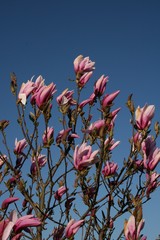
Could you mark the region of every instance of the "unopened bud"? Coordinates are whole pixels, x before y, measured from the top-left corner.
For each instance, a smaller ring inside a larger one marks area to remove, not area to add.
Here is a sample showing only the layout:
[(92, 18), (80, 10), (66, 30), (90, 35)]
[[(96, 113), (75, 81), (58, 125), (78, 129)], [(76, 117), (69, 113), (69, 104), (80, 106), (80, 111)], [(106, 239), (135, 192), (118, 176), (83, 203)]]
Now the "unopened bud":
[(16, 94), (17, 84), (17, 79), (15, 73), (11, 73), (10, 76), (11, 80), (10, 87), (11, 91), (13, 94), (14, 96)]
[(0, 123), (0, 130), (2, 131), (9, 125), (9, 121), (7, 120), (1, 120)]

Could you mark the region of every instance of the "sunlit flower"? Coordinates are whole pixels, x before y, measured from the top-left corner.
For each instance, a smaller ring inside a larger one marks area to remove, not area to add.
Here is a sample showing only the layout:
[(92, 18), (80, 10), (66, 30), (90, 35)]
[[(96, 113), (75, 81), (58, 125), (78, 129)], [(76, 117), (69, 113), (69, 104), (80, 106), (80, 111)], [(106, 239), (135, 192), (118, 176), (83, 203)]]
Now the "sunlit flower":
[(153, 105), (146, 105), (142, 108), (139, 107), (139, 105), (135, 112), (135, 118), (137, 127), (141, 130), (142, 130), (149, 127), (151, 123), (151, 121), (154, 115), (155, 110), (155, 106)]
[(126, 240), (140, 240), (144, 239), (142, 240), (148, 239), (145, 237), (141, 238), (140, 235), (140, 231), (143, 229), (144, 225), (144, 219), (141, 219), (141, 221), (137, 223), (136, 222), (135, 216), (133, 215), (131, 215), (128, 221), (125, 221), (124, 228), (124, 233)]
[(96, 150), (92, 152), (92, 148), (91, 146), (87, 146), (87, 143), (83, 143), (83, 144), (79, 146), (77, 145), (75, 149), (73, 157), (74, 159), (74, 165), (77, 170), (82, 170), (92, 165), (93, 164), (98, 162), (99, 160), (98, 156), (97, 158), (97, 152), (98, 154), (99, 150)]
[(84, 220), (75, 221), (74, 219), (71, 219), (67, 225), (66, 229), (65, 230), (65, 235), (68, 239), (69, 238), (73, 237), (82, 225), (84, 222)]
[(43, 145), (46, 146), (50, 146), (53, 141), (53, 137), (54, 131), (53, 127), (47, 127), (47, 130), (45, 130), (42, 137), (43, 141)]
[(88, 58), (90, 57), (85, 57), (85, 58), (81, 55), (80, 55), (74, 60), (73, 65), (74, 63), (74, 69), (76, 73), (80, 73), (89, 72), (93, 70), (94, 70), (94, 68), (95, 62), (93, 62)]
[(17, 137), (15, 140), (15, 144), (14, 153), (18, 155), (23, 153), (23, 151), (26, 147), (28, 145), (26, 139), (24, 139), (17, 141)]
[(103, 74), (96, 82), (94, 86), (94, 92), (96, 96), (102, 96), (106, 88), (106, 85), (108, 81), (108, 77), (105, 77)]
[(54, 196), (56, 200), (60, 200), (62, 196), (66, 193), (67, 189), (65, 186), (61, 186), (55, 193)]
[(34, 83), (30, 80), (28, 80), (27, 83), (22, 83), (18, 96), (18, 98), (21, 102), (24, 106), (25, 105), (27, 100), (27, 98), (31, 93), (34, 89), (35, 88)]
[(104, 176), (105, 177), (110, 177), (115, 175), (118, 168), (118, 165), (116, 163), (107, 161), (105, 166), (102, 171), (102, 173)]

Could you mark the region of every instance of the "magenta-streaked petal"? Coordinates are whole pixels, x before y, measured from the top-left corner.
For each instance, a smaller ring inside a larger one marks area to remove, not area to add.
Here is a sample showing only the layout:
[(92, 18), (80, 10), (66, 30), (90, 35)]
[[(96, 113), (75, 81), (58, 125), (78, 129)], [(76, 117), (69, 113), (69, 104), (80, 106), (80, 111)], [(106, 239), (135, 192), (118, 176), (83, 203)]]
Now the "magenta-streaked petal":
[(13, 222), (9, 222), (6, 227), (4, 231), (2, 236), (2, 240), (7, 240), (10, 235), (11, 232), (14, 225), (14, 223)]

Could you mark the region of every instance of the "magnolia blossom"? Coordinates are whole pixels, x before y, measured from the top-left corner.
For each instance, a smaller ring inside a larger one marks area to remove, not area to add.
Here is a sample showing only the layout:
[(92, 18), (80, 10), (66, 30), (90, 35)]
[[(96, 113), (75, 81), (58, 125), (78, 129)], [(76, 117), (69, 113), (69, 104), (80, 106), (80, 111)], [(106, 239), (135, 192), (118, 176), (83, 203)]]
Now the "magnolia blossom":
[(106, 177), (110, 177), (116, 174), (117, 168), (118, 170), (118, 165), (116, 163), (107, 161), (105, 166), (102, 171), (102, 172), (105, 178)]
[(11, 239), (17, 240), (15, 239), (20, 239), (17, 237), (21, 236), (20, 232), (28, 227), (36, 227), (41, 225), (41, 221), (37, 218), (36, 218), (32, 215), (28, 215), (18, 218), (17, 215), (16, 211), (12, 211), (10, 215), (9, 219), (3, 220), (0, 222), (0, 239), (3, 240), (7, 240), (11, 233), (11, 231), (13, 231), (15, 236)]
[(43, 108), (48, 102), (52, 97), (53, 95), (56, 91), (56, 85), (53, 83), (49, 84), (47, 87), (46, 85), (42, 86), (38, 89), (37, 90), (34, 94), (31, 100), (32, 104), (35, 101), (37, 105), (40, 109), (44, 109)]
[(151, 121), (154, 115), (155, 110), (155, 106), (153, 105), (146, 105), (142, 108), (139, 107), (139, 105), (135, 112), (135, 118), (137, 127), (141, 130), (142, 130), (149, 127), (151, 123)]
[(47, 157), (44, 155), (41, 154), (36, 157), (34, 157), (30, 160), (32, 160), (32, 162), (30, 170), (31, 174), (36, 175), (37, 173), (37, 164), (40, 169), (41, 167), (42, 169), (43, 165), (44, 167), (47, 161)]
[(6, 209), (8, 206), (10, 204), (20, 199), (16, 197), (8, 197), (10, 198), (6, 198), (2, 203), (1, 207), (2, 209)]
[(117, 90), (117, 91), (110, 94), (107, 94), (103, 97), (102, 102), (102, 109), (104, 109), (112, 104), (113, 101), (117, 96), (120, 92), (120, 90)]
[(84, 222), (84, 220), (75, 221), (74, 219), (71, 219), (67, 225), (66, 229), (65, 230), (65, 237), (69, 238), (68, 239), (74, 236), (79, 229), (82, 225)]
[(107, 148), (110, 152), (111, 151), (116, 147), (119, 145), (120, 141), (116, 141), (115, 143), (114, 139), (107, 138), (104, 143), (104, 144)]
[(116, 117), (117, 117), (118, 112), (122, 109), (120, 108), (118, 108), (116, 109), (110, 113), (110, 114), (112, 118), (112, 120)]
[(81, 109), (86, 105), (92, 101), (91, 99), (85, 99), (87, 100), (83, 100), (78, 106), (79, 109)]
[(147, 184), (147, 189), (146, 193), (147, 197), (149, 197), (151, 192), (153, 192), (159, 185), (160, 187), (160, 182), (158, 182), (158, 180), (160, 176), (160, 174), (155, 173), (157, 172), (153, 172), (149, 174), (148, 173), (146, 174)]
[(76, 103), (75, 99), (74, 101), (72, 97), (73, 97), (74, 91), (72, 90), (73, 91), (68, 91), (68, 89), (65, 89), (57, 98), (57, 103), (60, 105), (58, 106), (71, 105), (77, 104)]
[(87, 72), (83, 74), (80, 78), (78, 82), (78, 86), (81, 88), (83, 88), (89, 80), (91, 77), (93, 73), (93, 71), (89, 71), (91, 72)]
[(115, 124), (115, 120), (117, 116), (117, 115), (121, 108), (119, 108), (111, 112), (109, 118), (110, 116), (109, 121), (106, 121), (106, 125), (109, 132), (112, 128), (113, 130), (113, 128)]
[(151, 170), (152, 172), (160, 161), (160, 149), (156, 147), (156, 143), (154, 139), (153, 140), (151, 136), (149, 136), (142, 142), (141, 147), (142, 145), (142, 150), (144, 155), (143, 159), (143, 163), (145, 168)]
[(23, 153), (23, 151), (26, 147), (28, 145), (26, 139), (23, 139), (19, 141), (18, 142), (16, 137), (15, 142), (15, 144), (14, 153), (18, 155)]
[(93, 123), (91, 123), (91, 124), (88, 128), (88, 129), (82, 131), (85, 132), (86, 132), (90, 134), (95, 133), (98, 135), (100, 135), (101, 131), (103, 131), (104, 127), (105, 129), (106, 123), (105, 125), (105, 120), (104, 119), (102, 120), (98, 120)]
[(96, 62), (92, 62), (89, 58), (90, 57), (85, 57), (85, 58), (81, 55), (80, 55), (74, 60), (73, 65), (74, 63), (74, 69), (77, 75), (77, 73), (80, 73), (89, 72), (95, 69), (94, 67), (95, 63)]
[(137, 146), (140, 150), (141, 146), (142, 138), (142, 134), (140, 132), (136, 132), (132, 138), (133, 143), (132, 146), (132, 150), (134, 151), (136, 147), (137, 149)]
[(94, 101), (95, 101), (96, 97), (94, 93), (92, 93), (90, 97), (87, 99), (81, 102), (78, 107), (80, 108), (78, 109), (82, 109), (85, 105), (90, 104), (88, 105), (93, 105)]
[(54, 196), (56, 200), (60, 200), (64, 193), (66, 193), (67, 189), (65, 186), (61, 186), (55, 193)]
[(140, 231), (143, 229), (144, 225), (144, 219), (141, 219), (141, 221), (137, 223), (136, 222), (135, 216), (133, 215), (131, 215), (128, 221), (125, 221), (124, 227), (124, 231), (125, 239), (128, 240), (145, 240), (148, 238), (146, 237), (142, 237), (141, 239), (140, 235)]
[(92, 148), (91, 146), (87, 146), (87, 143), (84, 143), (80, 146), (77, 145), (75, 149), (73, 157), (74, 159), (74, 165), (77, 170), (82, 170), (92, 165), (93, 164), (98, 162), (99, 160), (98, 156), (97, 158), (97, 152), (98, 154), (99, 150), (96, 150), (92, 152)]
[(71, 128), (66, 129), (64, 131), (64, 129), (59, 132), (56, 138), (56, 143), (59, 144), (64, 141), (66, 141), (70, 131), (73, 129)]
[(18, 98), (21, 102), (24, 106), (26, 103), (27, 98), (31, 93), (34, 89), (35, 88), (34, 83), (30, 80), (28, 80), (27, 83), (22, 83), (18, 96)]
[(30, 99), (31, 104), (35, 104), (36, 100), (36, 96), (38, 92), (39, 92), (41, 88), (45, 86), (44, 81), (45, 81), (41, 75), (39, 76), (38, 76), (34, 84), (34, 89), (32, 93), (31, 100)]
[(96, 96), (100, 96), (103, 95), (104, 92), (106, 88), (106, 85), (108, 81), (108, 77), (105, 77), (103, 74), (96, 82), (94, 86), (94, 92)]
[(47, 130), (45, 130), (42, 137), (43, 141), (43, 145), (46, 146), (48, 146), (52, 143), (53, 139), (54, 130), (53, 127), (47, 127)]
[(64, 142), (68, 140), (69, 141), (70, 141), (75, 138), (79, 138), (79, 136), (77, 134), (73, 133), (74, 134), (69, 134), (69, 132), (73, 129), (71, 128), (67, 128), (69, 129), (64, 129), (59, 132), (56, 138), (56, 143), (59, 144), (62, 142)]

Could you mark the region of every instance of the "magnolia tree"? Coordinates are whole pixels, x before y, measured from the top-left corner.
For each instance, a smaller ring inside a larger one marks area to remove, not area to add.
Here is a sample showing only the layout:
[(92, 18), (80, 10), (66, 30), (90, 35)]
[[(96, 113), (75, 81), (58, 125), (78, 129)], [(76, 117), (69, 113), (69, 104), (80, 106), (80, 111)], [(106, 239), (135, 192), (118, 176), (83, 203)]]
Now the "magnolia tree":
[[(155, 109), (154, 105), (147, 105), (135, 108), (131, 95), (128, 97), (127, 106), (131, 115), (130, 121), (132, 129), (129, 141), (130, 151), (128, 156), (118, 162), (113, 161), (112, 153), (121, 141), (114, 141), (115, 120), (121, 108), (113, 109), (114, 101), (120, 92), (119, 90), (112, 93), (106, 93), (106, 86), (109, 78), (103, 75), (94, 83), (93, 91), (90, 97), (84, 100), (82, 99), (84, 90), (93, 73), (95, 64), (87, 57), (80, 55), (74, 60), (75, 84), (75, 91), (66, 89), (54, 99), (57, 86), (53, 83), (46, 85), (42, 76), (29, 80), (19, 88), (15, 74), (11, 74), (11, 89), (16, 101), (19, 129), (22, 135), (21, 139), (15, 138), (15, 146), (13, 150), (10, 146), (13, 136), (8, 140), (7, 128), (9, 124), (9, 120), (0, 120), (0, 127), (4, 151), (0, 155), (1, 206), (0, 213), (0, 239), (5, 240), (32, 239), (36, 240), (47, 239), (61, 240), (66, 239), (108, 239), (113, 239), (142, 240), (148, 239), (142, 232), (145, 223), (142, 212), (143, 205), (150, 200), (153, 192), (158, 188), (160, 175), (155, 171), (160, 159), (160, 149), (155, 145), (160, 129), (158, 123), (154, 124), (153, 134), (151, 136), (151, 124)], [(57, 106), (62, 117), (58, 120), (53, 112)], [(116, 224), (119, 218), (125, 219), (127, 215), (126, 220), (120, 222), (118, 230)], [(58, 121), (59, 130), (55, 129), (53, 122)]]

